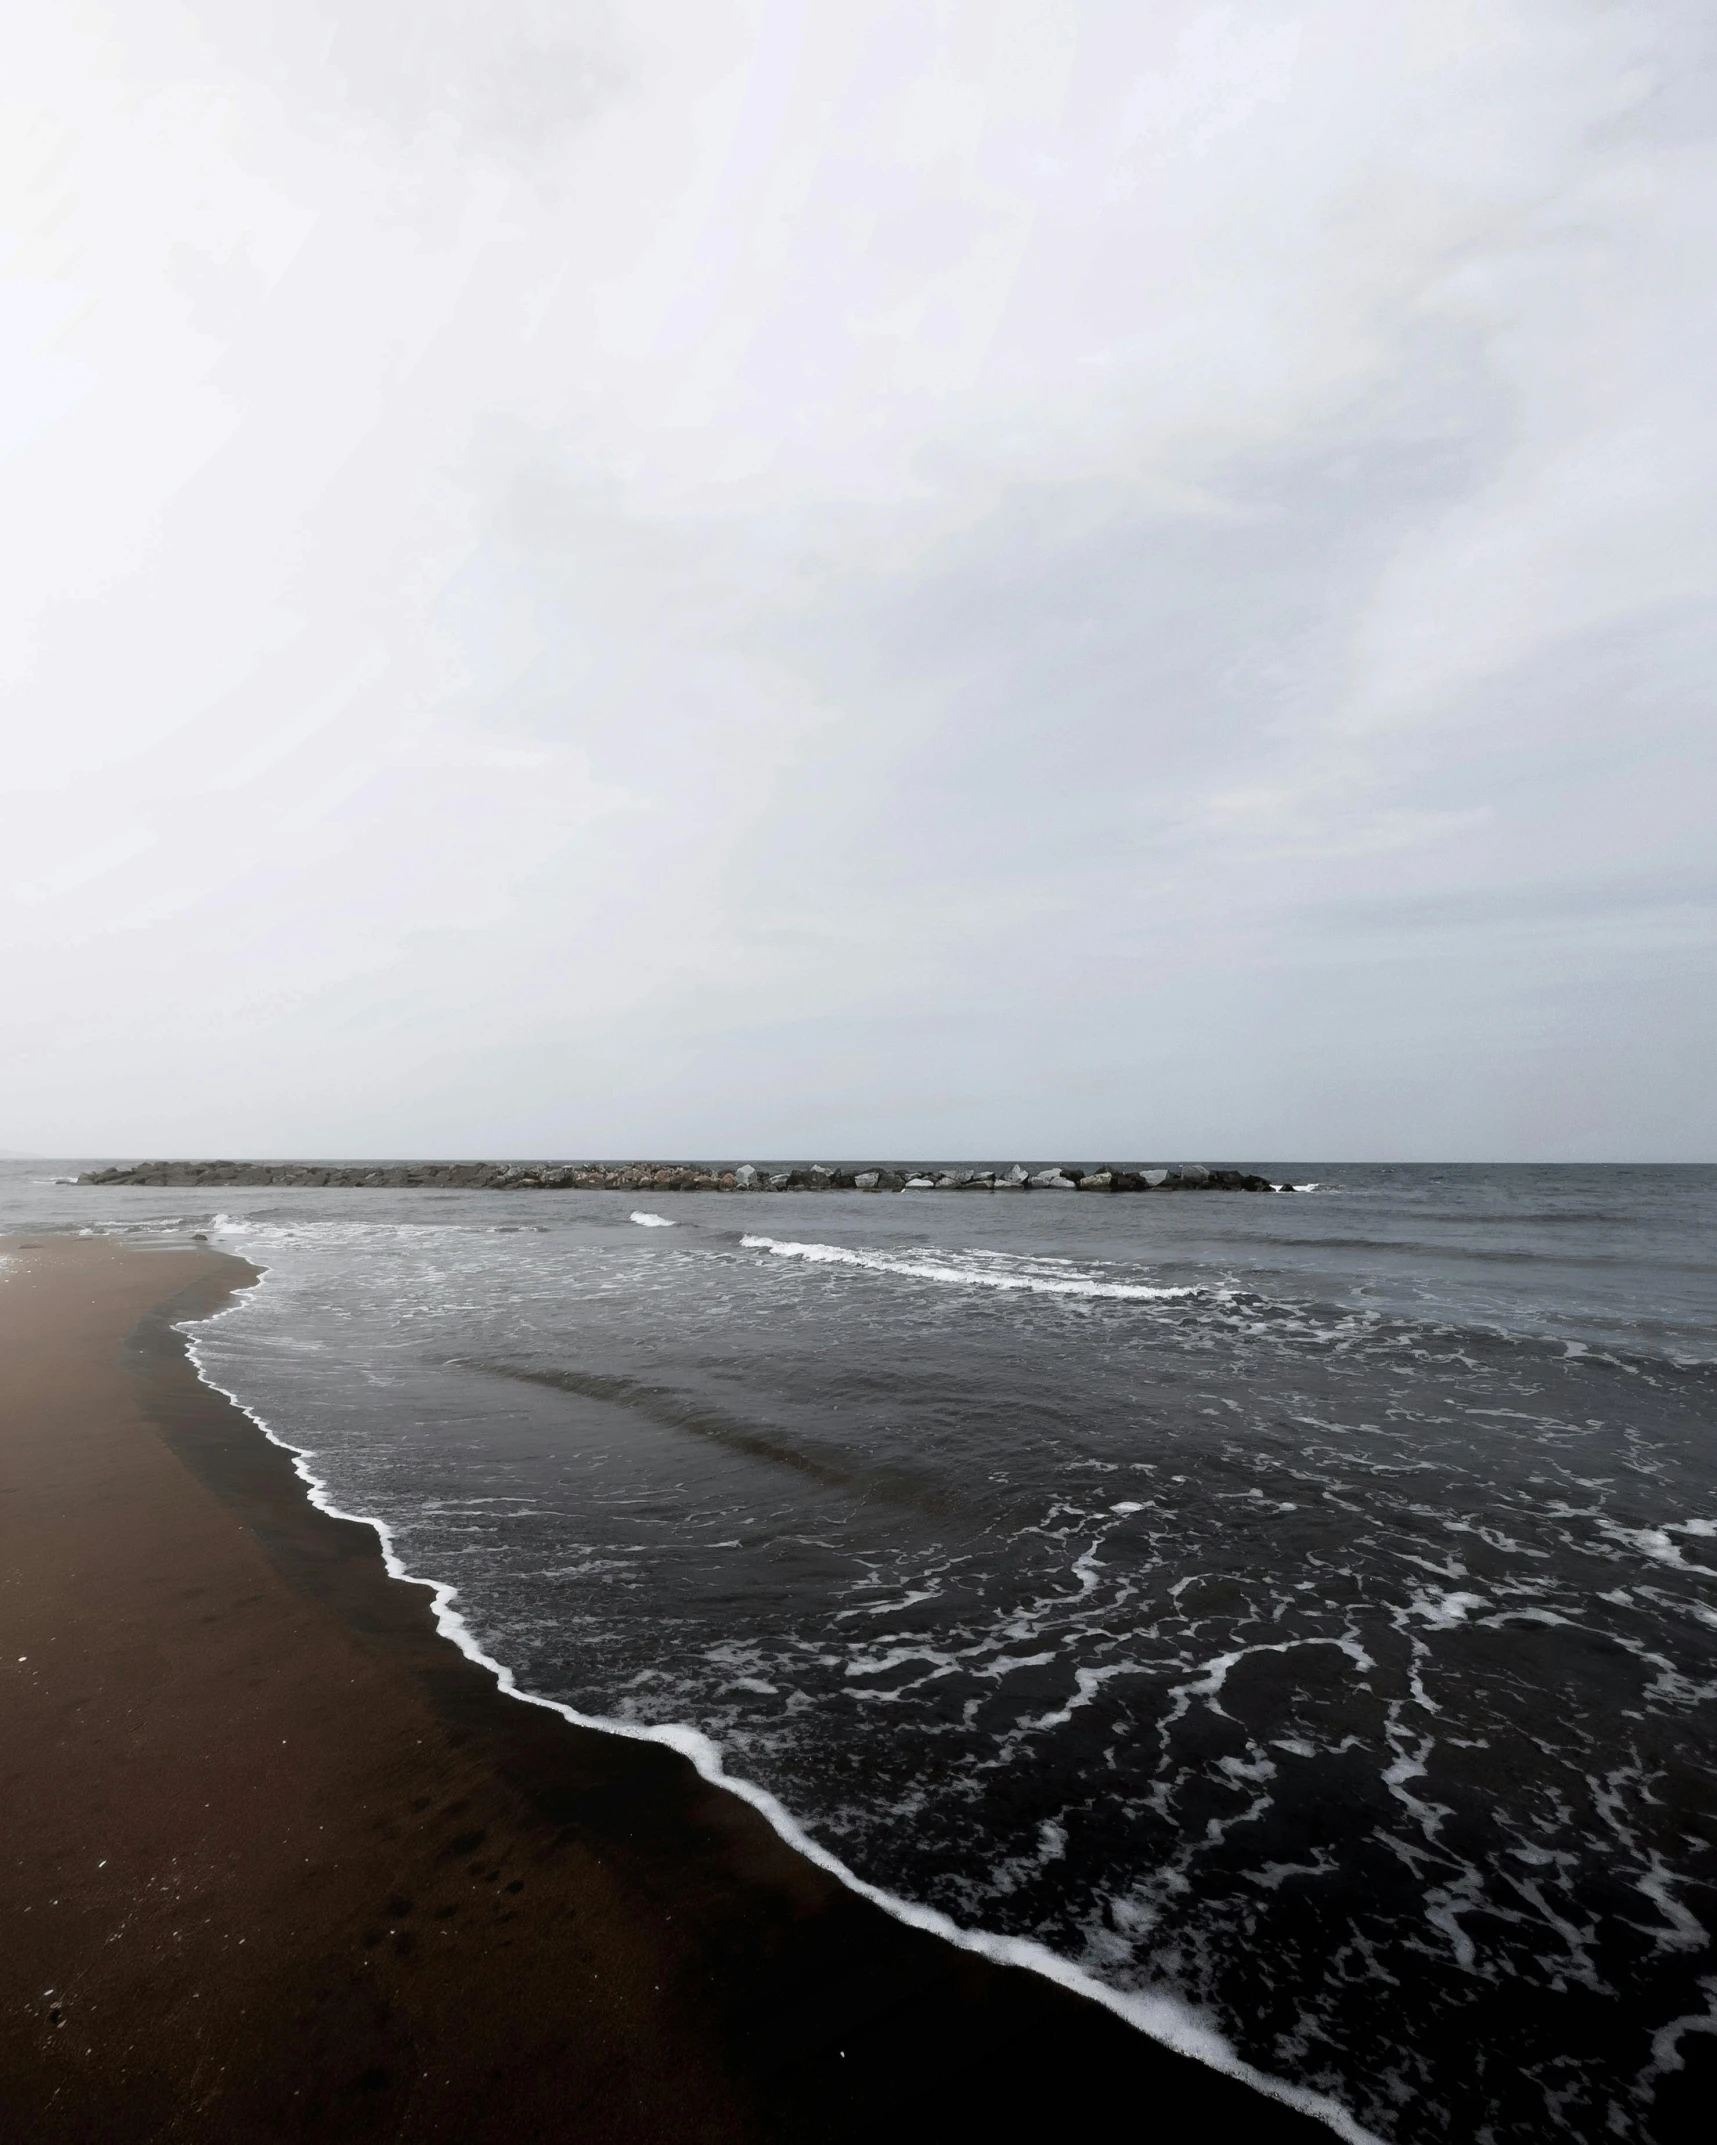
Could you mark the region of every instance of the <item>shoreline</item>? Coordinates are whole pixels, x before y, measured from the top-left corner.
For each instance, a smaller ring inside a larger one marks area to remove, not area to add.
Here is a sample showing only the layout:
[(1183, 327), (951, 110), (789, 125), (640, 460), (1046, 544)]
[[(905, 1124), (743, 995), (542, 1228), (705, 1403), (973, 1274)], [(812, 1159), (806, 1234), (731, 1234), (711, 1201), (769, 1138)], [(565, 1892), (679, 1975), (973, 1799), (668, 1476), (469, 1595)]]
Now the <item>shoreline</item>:
[[(425, 1589), (439, 1635), (494, 1679), (497, 1690), (506, 1698), (553, 1713), (576, 1729), (664, 1747), (685, 1758), (708, 1785), (751, 1806), (790, 1850), (896, 1921), (998, 1965), (1031, 1973), (1108, 2011), (1153, 2042), (1319, 2122), (1351, 2145), (1379, 2145), (1338, 2103), (1254, 2069), (1237, 2056), (1222, 2037), (1174, 1998), (1113, 1990), (1039, 1943), (960, 1925), (939, 1911), (870, 1884), (813, 1838), (773, 1793), (727, 1771), (718, 1744), (697, 1729), (677, 1724), (645, 1725), (614, 1716), (586, 1714), (563, 1702), (521, 1688), (512, 1667), (485, 1652), (455, 1604), (457, 1588), (412, 1571), (399, 1556), (389, 1524), (370, 1515), (345, 1511), (334, 1502), (328, 1484), (307, 1464), (313, 1456), (282, 1437), (247, 1405), (208, 1375), (190, 1337), (185, 1351), (200, 1380), (248, 1419), (266, 1440), (288, 1456), (311, 1504), (332, 1519), (372, 1529), (389, 1579)], [(237, 1295), (217, 1316), (241, 1309)], [(267, 1269), (259, 1269), (254, 1286), (262, 1286)]]
[[(1164, 2046), (1056, 1979), (976, 1954), (1004, 1942), (925, 1928), (917, 1910), (864, 1897), (821, 1850), (799, 1853), (756, 1791), (703, 1772), (660, 1731), (584, 1723), (486, 1663), (442, 1596), (388, 1576), (375, 1523), (334, 1516), (305, 1493), (309, 1469), (202, 1375), (174, 1320), (208, 1316), (257, 1273), (226, 1255), (53, 1237), (19, 1248), (0, 1288), (8, 1434), (0, 1523), (23, 1662), (6, 1662), (13, 1907), (0, 2093), (43, 2140), (161, 2136), (252, 2137), (549, 2138), (626, 2138), (840, 2138), (983, 2127), (1011, 2136), (1102, 2116), (1124, 2096), (1173, 2126), (1226, 2120), (1266, 2139), (1329, 2136), (1323, 2123)], [(186, 1935), (185, 1872), (196, 1871), (201, 1935)], [(31, 1653), (55, 1670), (50, 1693), (36, 1691)], [(218, 1775), (243, 1791), (194, 1802)]]

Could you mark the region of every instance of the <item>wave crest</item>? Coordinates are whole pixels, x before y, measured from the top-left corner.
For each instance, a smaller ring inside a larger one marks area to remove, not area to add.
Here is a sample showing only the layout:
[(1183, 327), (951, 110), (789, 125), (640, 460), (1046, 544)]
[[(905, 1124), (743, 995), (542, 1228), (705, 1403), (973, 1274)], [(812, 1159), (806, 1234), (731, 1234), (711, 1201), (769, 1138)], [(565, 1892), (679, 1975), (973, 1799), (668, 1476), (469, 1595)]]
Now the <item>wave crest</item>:
[(846, 1265), (868, 1271), (956, 1286), (984, 1288), (998, 1291), (1125, 1301), (1161, 1301), (1207, 1294), (1200, 1286), (1117, 1282), (1078, 1274), (1048, 1274), (1025, 1266), (984, 1263), (985, 1255), (977, 1253), (901, 1254), (862, 1250), (814, 1242), (781, 1240), (759, 1235), (742, 1236), (742, 1247), (815, 1264)]

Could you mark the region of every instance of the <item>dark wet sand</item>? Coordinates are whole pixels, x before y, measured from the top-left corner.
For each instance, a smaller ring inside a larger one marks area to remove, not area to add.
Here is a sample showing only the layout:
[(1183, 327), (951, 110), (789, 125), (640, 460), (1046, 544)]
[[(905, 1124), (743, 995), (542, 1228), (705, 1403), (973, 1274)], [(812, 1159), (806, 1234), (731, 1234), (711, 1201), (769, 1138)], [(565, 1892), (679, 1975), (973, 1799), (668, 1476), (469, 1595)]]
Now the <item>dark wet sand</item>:
[(372, 1530), (316, 1512), (281, 1452), (193, 1374), (169, 1320), (215, 1308), (251, 1269), (212, 1253), (52, 1237), (21, 1251), (0, 1285), (0, 2128), (7, 2142), (294, 2139), (674, 2141), (1045, 2138), (1094, 2130), (1134, 2140), (1327, 2141), (1330, 2131), (1149, 2041), (1092, 2003), (896, 1924), (791, 1852), (750, 1809), (662, 1749), (587, 1732), (510, 1699), (435, 1632), (425, 1591), (387, 1580)]

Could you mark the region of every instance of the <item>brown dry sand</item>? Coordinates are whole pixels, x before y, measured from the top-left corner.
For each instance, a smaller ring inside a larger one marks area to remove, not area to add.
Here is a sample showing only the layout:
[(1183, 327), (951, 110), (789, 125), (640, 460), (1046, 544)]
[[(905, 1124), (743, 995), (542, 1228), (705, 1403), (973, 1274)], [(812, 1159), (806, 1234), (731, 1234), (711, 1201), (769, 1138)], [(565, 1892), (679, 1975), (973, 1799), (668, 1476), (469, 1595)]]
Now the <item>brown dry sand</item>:
[(316, 1512), (280, 1451), (193, 1373), (170, 1321), (214, 1309), (252, 1271), (214, 1253), (51, 1237), (9, 1246), (0, 1297), (0, 2129), (8, 2145), (367, 2138), (410, 2141), (1014, 2139), (1101, 2127), (1129, 2139), (1329, 2139), (1324, 2128), (1153, 2044), (1090, 2002), (897, 1925), (792, 1853), (749, 1808), (661, 1749), (584, 1731), (510, 1699), (435, 1632), (423, 1590), (387, 1580), (372, 1531)]

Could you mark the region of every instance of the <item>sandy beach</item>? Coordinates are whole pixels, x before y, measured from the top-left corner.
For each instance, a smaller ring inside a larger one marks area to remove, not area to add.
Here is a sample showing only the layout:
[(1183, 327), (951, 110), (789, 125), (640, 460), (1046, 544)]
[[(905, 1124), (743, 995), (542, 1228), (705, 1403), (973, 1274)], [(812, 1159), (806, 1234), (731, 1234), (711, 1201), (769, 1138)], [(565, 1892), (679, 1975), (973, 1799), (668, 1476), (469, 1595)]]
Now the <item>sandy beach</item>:
[(290, 2138), (695, 2140), (1046, 2135), (1119, 2120), (1133, 2137), (1327, 2138), (1323, 2127), (1153, 2043), (1089, 2002), (897, 1924), (790, 1851), (752, 1810), (663, 1749), (585, 1731), (509, 1699), (435, 1631), (423, 1590), (387, 1579), (372, 1531), (313, 1509), (284, 1454), (193, 1373), (170, 1321), (214, 1309), (252, 1270), (219, 1254), (50, 1237), (7, 1244), (0, 1279), (0, 1549), (5, 1621), (0, 1743), (7, 1851), (0, 1869), (0, 2104), (18, 2141)]

